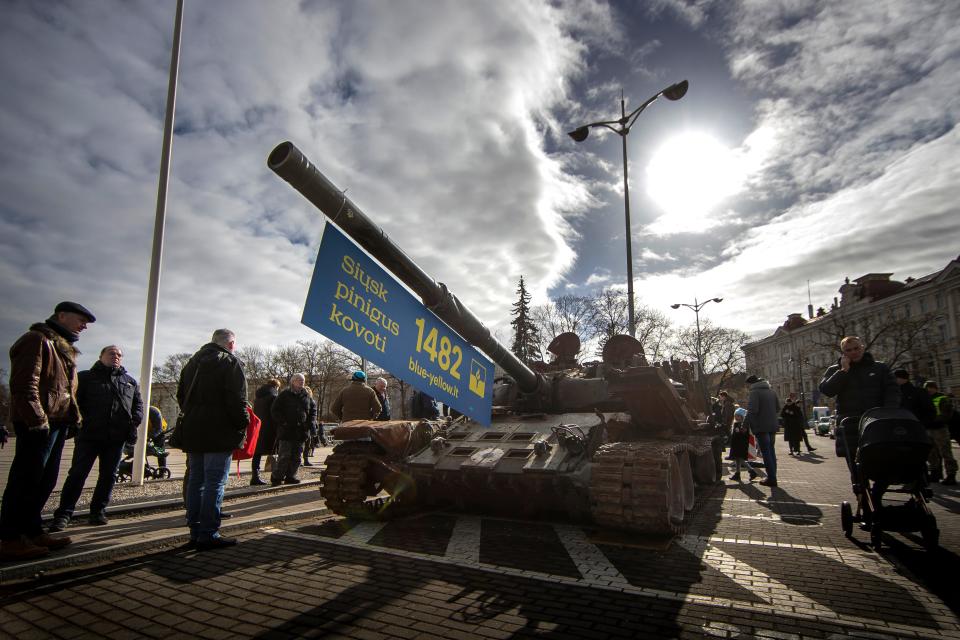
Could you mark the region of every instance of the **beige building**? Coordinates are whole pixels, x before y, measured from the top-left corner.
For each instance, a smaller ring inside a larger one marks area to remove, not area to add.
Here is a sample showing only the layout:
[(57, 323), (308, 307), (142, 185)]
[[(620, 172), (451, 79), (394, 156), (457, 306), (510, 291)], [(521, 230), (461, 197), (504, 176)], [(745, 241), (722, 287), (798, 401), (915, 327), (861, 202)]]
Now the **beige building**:
[(807, 409), (820, 405), (833, 406), (831, 401), (821, 397), (817, 387), (824, 370), (839, 358), (839, 339), (846, 335), (860, 335), (876, 359), (907, 369), (916, 380), (936, 380), (943, 390), (960, 392), (960, 256), (941, 270), (919, 278), (907, 278), (902, 282), (891, 279), (892, 273), (870, 273), (842, 285), (829, 310), (819, 308), (815, 314), (810, 306), (806, 318), (800, 313), (790, 313), (785, 322), (769, 336), (744, 346), (746, 369), (767, 379), (780, 397), (785, 398), (789, 392), (803, 393)]

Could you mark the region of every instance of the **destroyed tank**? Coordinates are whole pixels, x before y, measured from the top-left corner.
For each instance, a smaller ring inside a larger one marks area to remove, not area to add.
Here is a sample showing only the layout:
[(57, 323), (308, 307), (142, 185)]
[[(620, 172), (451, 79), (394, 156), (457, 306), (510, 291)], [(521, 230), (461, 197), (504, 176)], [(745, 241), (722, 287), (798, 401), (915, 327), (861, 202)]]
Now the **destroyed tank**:
[(703, 429), (662, 367), (647, 366), (639, 343), (628, 335), (611, 338), (604, 347), (603, 362), (581, 367), (574, 360), (580, 346), (576, 334), (562, 334), (549, 346), (556, 359), (533, 370), (505, 348), (459, 299), (425, 272), (288, 141), (272, 150), (267, 164), (422, 299), (425, 306), (498, 365), (504, 374), (494, 382), (492, 426), (486, 427), (463, 416), (431, 420), (350, 421), (331, 431), (338, 443), (327, 458), (320, 491), (331, 511), (345, 516), (385, 518), (418, 509), (442, 507), (527, 517), (570, 518), (603, 526), (651, 534), (676, 534), (694, 505), (697, 484), (714, 484), (719, 478), (719, 439)]

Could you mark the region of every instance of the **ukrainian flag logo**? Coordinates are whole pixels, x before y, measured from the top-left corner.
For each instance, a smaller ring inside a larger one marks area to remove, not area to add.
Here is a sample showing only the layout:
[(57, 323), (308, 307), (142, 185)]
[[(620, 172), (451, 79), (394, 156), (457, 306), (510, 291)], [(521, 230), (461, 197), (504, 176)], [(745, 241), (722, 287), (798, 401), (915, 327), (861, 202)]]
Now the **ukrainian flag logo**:
[(469, 382), (469, 390), (482, 398), (485, 396), (485, 387), (487, 372), (486, 367), (481, 363), (475, 360), (471, 359)]

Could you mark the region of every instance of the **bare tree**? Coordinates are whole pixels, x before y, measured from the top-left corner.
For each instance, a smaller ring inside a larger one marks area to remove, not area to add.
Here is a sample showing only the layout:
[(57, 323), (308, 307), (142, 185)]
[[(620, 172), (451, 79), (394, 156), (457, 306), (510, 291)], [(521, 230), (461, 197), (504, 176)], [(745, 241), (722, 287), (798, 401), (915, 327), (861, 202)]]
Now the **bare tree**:
[(236, 353), (237, 357), (244, 363), (244, 370), (249, 386), (254, 387), (251, 391), (255, 390), (255, 386), (264, 381), (270, 377), (269, 364), (271, 354), (269, 350), (259, 345), (247, 345), (237, 349)]
[(575, 333), (583, 344), (590, 340), (594, 335), (595, 331), (594, 321), (595, 311), (593, 298), (583, 296), (563, 295), (545, 304), (537, 305), (531, 309), (530, 317), (532, 322), (536, 327), (542, 342), (541, 349), (545, 350), (546, 346), (557, 336), (562, 333), (569, 332)]
[(883, 361), (892, 368), (896, 368), (919, 352), (927, 351), (929, 342), (926, 338), (935, 322), (943, 317), (941, 312), (928, 312), (912, 317), (897, 313), (892, 306), (887, 313), (865, 314), (848, 313), (841, 308), (835, 310), (818, 322), (818, 331), (814, 339), (817, 345), (829, 349), (839, 355), (840, 351), (839, 342), (846, 336), (859, 336), (864, 343), (866, 350), (871, 352), (876, 359)]
[(176, 392), (182, 370), (193, 354), (186, 352), (169, 355), (161, 365), (153, 365), (153, 384), (151, 389), (152, 403), (157, 406), (164, 404), (171, 407), (170, 403), (176, 404)]
[(593, 332), (600, 342), (599, 346), (601, 350), (608, 340), (615, 335), (626, 333), (628, 329), (628, 302), (626, 294), (621, 290), (608, 287), (597, 293), (592, 300), (595, 312), (593, 319)]
[(671, 322), (665, 314), (646, 305), (639, 305), (635, 310), (636, 337), (643, 347), (645, 355), (650, 362), (659, 361), (666, 358), (666, 351), (673, 334), (673, 327)]
[(717, 392), (722, 387), (726, 380), (745, 369), (744, 355), (742, 348), (750, 339), (749, 335), (742, 331), (718, 326), (708, 319), (703, 319), (700, 324), (699, 352), (698, 347), (696, 324), (678, 329), (673, 344), (675, 353), (683, 359), (696, 360), (702, 363), (702, 370), (705, 375), (721, 373), (717, 383)]

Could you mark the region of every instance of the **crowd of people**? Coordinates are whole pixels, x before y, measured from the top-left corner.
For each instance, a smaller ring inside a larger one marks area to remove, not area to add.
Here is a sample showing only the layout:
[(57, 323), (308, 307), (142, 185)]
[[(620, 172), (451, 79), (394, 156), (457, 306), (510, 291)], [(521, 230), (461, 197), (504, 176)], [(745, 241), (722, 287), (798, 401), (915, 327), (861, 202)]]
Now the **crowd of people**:
[[(124, 452), (137, 443), (139, 427), (144, 417), (144, 404), (137, 381), (122, 367), (123, 351), (118, 345), (104, 346), (96, 363), (88, 371), (77, 371), (79, 335), (97, 318), (86, 307), (74, 302), (60, 302), (46, 321), (34, 324), (11, 348), (10, 416), (16, 439), (16, 448), (0, 508), (0, 560), (32, 560), (72, 544), (69, 535), (53, 535), (69, 527), (84, 486), (96, 462), (99, 474), (90, 502), (89, 525), (106, 525), (106, 513)], [(222, 503), (233, 453), (243, 444), (252, 414), (260, 420), (261, 427), (252, 460), (251, 486), (268, 484), (260, 476), (262, 462), (269, 459), (270, 485), (298, 484), (300, 465), (307, 465), (315, 447), (327, 444), (322, 424), (318, 422), (318, 405), (302, 373), (292, 374), (285, 389), (275, 378), (257, 389), (252, 407), (247, 400), (247, 382), (241, 361), (235, 356), (236, 335), (228, 329), (218, 329), (184, 366), (179, 379), (176, 396), (180, 411), (168, 444), (185, 452), (187, 460), (183, 491), (191, 545), (201, 551), (234, 545), (237, 540), (221, 535)], [(330, 408), (339, 420), (391, 420), (391, 408), (385, 378), (377, 378), (370, 387), (363, 371), (356, 371)], [(64, 443), (74, 438), (73, 456), (51, 525), (44, 531), (41, 513), (58, 482)], [(148, 436), (160, 467), (165, 467), (166, 422), (157, 407), (150, 407)], [(428, 395), (419, 405), (437, 407)]]
[[(911, 383), (909, 372), (904, 369), (891, 370), (886, 364), (875, 360), (858, 336), (846, 336), (840, 342), (841, 357), (825, 371), (818, 388), (824, 396), (835, 399), (837, 424), (856, 424), (867, 410), (878, 407), (901, 408), (910, 411), (924, 427), (932, 445), (927, 465), (927, 480), (949, 486), (957, 484), (958, 465), (952, 450), (952, 440), (960, 441), (960, 414), (955, 409), (954, 398), (941, 392), (936, 382), (928, 379), (919, 388)], [(730, 437), (730, 458), (733, 462), (732, 480), (741, 481), (741, 467), (746, 468), (751, 481), (761, 475), (749, 462), (749, 441), (751, 433), (755, 439), (766, 477), (759, 484), (777, 487), (777, 464), (774, 439), (782, 424), (790, 455), (802, 455), (801, 441), (809, 453), (817, 449), (810, 444), (806, 431), (808, 425), (804, 411), (792, 392), (782, 407), (776, 394), (767, 381), (756, 375), (749, 375), (745, 381), (750, 390), (745, 408), (738, 406), (726, 391), (721, 391), (712, 408), (714, 422)], [(857, 428), (839, 429), (839, 451), (844, 452), (855, 485), (854, 461), (860, 432)]]

